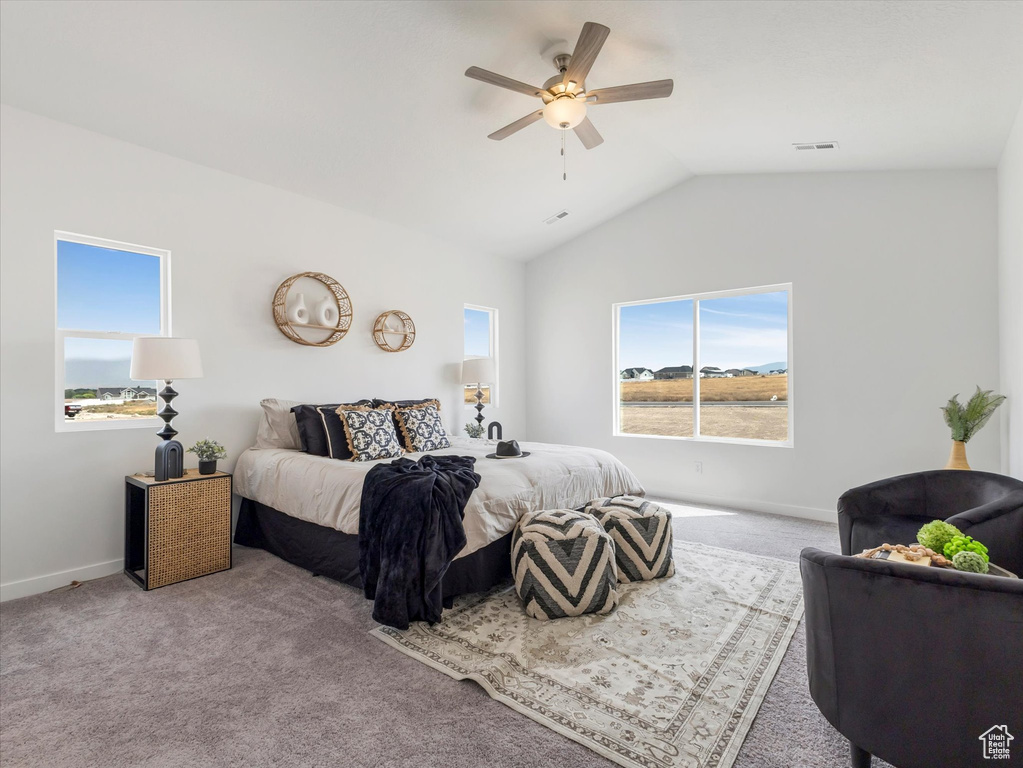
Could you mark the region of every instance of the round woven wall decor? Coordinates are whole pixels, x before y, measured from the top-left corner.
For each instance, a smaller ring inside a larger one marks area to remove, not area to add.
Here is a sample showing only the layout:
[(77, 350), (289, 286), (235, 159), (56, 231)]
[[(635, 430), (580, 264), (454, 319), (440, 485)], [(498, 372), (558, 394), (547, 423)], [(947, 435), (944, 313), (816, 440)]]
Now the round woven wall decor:
[(416, 334), (414, 323), (408, 314), (399, 310), (390, 310), (380, 314), (375, 320), (373, 332), (373, 338), (378, 347), (387, 352), (401, 352), (411, 347), (414, 342)]
[[(352, 318), (352, 303), (346, 291), (336, 280), (325, 274), (316, 272), (304, 272), (293, 275), (279, 285), (274, 295), (272, 307), (274, 320), (279, 330), (287, 337), (296, 343), (311, 346), (325, 347), (334, 344), (346, 335), (350, 329)], [(332, 315), (330, 324), (320, 323), (308, 308), (302, 307), (306, 320), (297, 323), (288, 316), (288, 294), (293, 285), (301, 278), (310, 278), (319, 282), (326, 286), (334, 300), (336, 308), (326, 307), (316, 308), (335, 311), (326, 313)], [(318, 330), (328, 332), (328, 337), (320, 341), (314, 341), (304, 338), (298, 332), (296, 328)]]

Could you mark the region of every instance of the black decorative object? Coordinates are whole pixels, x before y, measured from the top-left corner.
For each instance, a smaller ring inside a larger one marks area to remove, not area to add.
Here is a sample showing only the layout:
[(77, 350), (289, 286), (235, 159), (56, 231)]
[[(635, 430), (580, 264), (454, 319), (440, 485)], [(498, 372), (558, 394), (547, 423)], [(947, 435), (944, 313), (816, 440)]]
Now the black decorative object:
[(502, 440), (503, 438), (503, 429), (501, 423), (492, 420), (488, 427), (487, 435), (489, 440), (495, 440), (493, 439)]
[(214, 458), (213, 460), (199, 461), (198, 466), (199, 474), (204, 475), (216, 474), (218, 461)]
[(165, 442), (159, 444), (155, 453), (155, 480), (164, 481), (183, 477), (184, 471), (183, 467), (184, 451), (182, 444), (178, 441), (165, 438)]

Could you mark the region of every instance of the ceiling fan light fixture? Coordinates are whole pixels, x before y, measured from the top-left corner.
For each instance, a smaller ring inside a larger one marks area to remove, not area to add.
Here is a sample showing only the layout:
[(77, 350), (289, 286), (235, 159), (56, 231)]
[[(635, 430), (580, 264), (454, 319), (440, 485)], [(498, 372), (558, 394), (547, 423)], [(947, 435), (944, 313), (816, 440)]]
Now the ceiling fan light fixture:
[(586, 116), (586, 105), (584, 101), (568, 95), (554, 99), (543, 108), (543, 115), (546, 122), (554, 128), (565, 130), (573, 128), (580, 124)]

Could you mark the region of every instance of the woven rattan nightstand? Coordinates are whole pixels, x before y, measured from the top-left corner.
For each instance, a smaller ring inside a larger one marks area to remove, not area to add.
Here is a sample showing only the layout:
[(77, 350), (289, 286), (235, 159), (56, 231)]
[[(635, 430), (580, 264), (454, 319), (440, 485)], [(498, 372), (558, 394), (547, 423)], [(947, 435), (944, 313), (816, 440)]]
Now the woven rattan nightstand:
[(181, 478), (160, 482), (151, 477), (129, 476), (125, 477), (125, 573), (146, 590), (163, 586), (229, 569), (231, 565), (231, 529), (232, 475), (220, 472), (210, 475), (202, 475), (192, 468)]

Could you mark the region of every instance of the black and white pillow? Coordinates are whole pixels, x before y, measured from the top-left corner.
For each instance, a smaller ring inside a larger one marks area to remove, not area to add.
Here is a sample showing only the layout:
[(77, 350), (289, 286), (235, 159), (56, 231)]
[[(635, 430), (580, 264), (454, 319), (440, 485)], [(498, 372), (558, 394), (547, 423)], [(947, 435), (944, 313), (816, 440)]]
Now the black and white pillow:
[(397, 409), (396, 415), (404, 441), (406, 449), (412, 452), (419, 452), (436, 450), (451, 447), (442, 422), (439, 410), (439, 402), (428, 402), (421, 404)]
[(398, 457), (405, 453), (394, 427), (393, 410), (388, 408), (348, 408), (341, 406), (337, 411), (345, 430), (348, 445), (353, 461), (367, 461)]
[[(408, 400), (386, 400), (374, 398), (371, 405), (376, 408), (389, 408), (393, 410), (395, 428), (399, 435), (399, 439), (402, 439), (401, 426), (398, 416), (399, 410), (410, 407), (429, 403), (433, 404), (440, 408), (440, 404), (437, 398), (416, 399)], [(406, 444), (406, 450), (410, 450)], [(361, 402), (357, 405), (364, 405)]]

